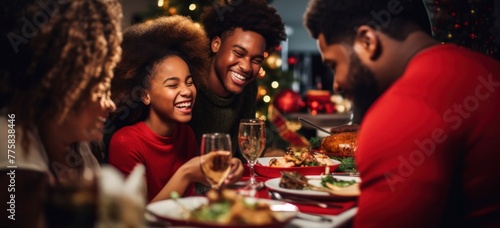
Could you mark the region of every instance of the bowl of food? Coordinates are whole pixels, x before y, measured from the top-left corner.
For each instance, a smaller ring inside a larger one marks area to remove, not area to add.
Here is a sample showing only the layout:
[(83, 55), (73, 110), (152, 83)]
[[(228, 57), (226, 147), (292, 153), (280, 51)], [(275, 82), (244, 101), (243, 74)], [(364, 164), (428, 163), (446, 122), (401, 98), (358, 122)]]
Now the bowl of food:
[(303, 175), (319, 175), (324, 173), (327, 166), (330, 172), (332, 172), (341, 164), (339, 161), (332, 159), (325, 155), (320, 153), (315, 153), (308, 149), (304, 148), (300, 150), (295, 150), (289, 148), (282, 157), (263, 157), (258, 159), (258, 163), (254, 167), (256, 173), (261, 176), (272, 178), (281, 177), (281, 172), (286, 171), (295, 171)]
[(266, 199), (260, 199), (238, 195), (234, 190), (225, 189), (219, 192), (214, 191), (209, 191), (206, 196), (197, 196), (159, 201), (148, 204), (146, 208), (148, 212), (157, 218), (166, 221), (175, 225), (185, 225), (197, 227), (282, 227), (294, 217), (298, 212), (298, 208), (294, 205), (278, 201)]

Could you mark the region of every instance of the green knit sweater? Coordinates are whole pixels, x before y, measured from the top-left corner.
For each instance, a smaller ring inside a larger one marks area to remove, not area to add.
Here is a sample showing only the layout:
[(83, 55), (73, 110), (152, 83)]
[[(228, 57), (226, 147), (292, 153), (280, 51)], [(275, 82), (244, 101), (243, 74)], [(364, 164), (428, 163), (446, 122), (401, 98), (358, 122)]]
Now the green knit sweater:
[(192, 118), (189, 124), (192, 128), (195, 134), (199, 146), (200, 144), (202, 134), (209, 133), (227, 133), (231, 134), (233, 152), (233, 156), (239, 158), (244, 162), (246, 162), (238, 151), (239, 149), (237, 138), (238, 135), (239, 121), (244, 118), (255, 118), (257, 89), (258, 85), (256, 80), (247, 85), (241, 93), (228, 98), (221, 98), (212, 93), (204, 83), (195, 80), (195, 84), (197, 89), (197, 95), (194, 106)]

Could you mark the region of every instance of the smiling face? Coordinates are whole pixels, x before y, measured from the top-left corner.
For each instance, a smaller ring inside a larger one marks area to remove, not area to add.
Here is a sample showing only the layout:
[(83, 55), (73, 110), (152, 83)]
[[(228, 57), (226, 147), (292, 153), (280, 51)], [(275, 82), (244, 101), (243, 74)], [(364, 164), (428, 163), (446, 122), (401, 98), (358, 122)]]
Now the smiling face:
[(375, 74), (371, 71), (369, 67), (362, 63), (358, 55), (354, 52), (353, 48), (344, 44), (332, 44), (328, 45), (323, 34), (320, 34), (318, 38), (318, 47), (321, 53), (323, 61), (334, 71), (334, 88), (336, 92), (343, 93), (348, 98), (353, 99), (354, 109), (354, 121), (359, 123), (366, 112), (380, 94), (377, 91), (377, 83), (375, 78)]
[(156, 65), (154, 73), (150, 78), (150, 88), (147, 89), (143, 98), (143, 102), (150, 107), (150, 113), (148, 118), (152, 118), (159, 119), (165, 122), (179, 122), (184, 123), (191, 120), (192, 112), (192, 108), (194, 104), (196, 95), (196, 89), (188, 66), (184, 60), (177, 56), (171, 56), (162, 60)]
[(225, 97), (235, 94), (239, 94), (247, 84), (256, 79), (264, 59), (264, 55), (266, 44), (264, 37), (257, 33), (252, 31), (245, 31), (240, 28), (237, 28), (221, 38), (216, 36), (212, 41), (211, 48), (215, 54), (212, 62), (209, 81), (209, 86), (218, 96)]
[(115, 104), (110, 98), (108, 92), (107, 94), (97, 98), (95, 101), (91, 101), (82, 105), (82, 106), (75, 111), (71, 111), (60, 126), (63, 137), (67, 139), (66, 143), (72, 143), (80, 141), (101, 141), (103, 138), (103, 125), (110, 112), (113, 112), (116, 108)]

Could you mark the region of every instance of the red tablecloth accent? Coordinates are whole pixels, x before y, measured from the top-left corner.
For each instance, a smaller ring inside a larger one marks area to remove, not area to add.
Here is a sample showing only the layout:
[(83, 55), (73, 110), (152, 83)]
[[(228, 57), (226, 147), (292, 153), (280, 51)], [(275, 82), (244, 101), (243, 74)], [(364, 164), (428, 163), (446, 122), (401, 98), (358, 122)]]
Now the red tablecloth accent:
[[(330, 215), (337, 215), (343, 212), (356, 206), (357, 202), (355, 200), (343, 201), (335, 201), (321, 200), (317, 200), (326, 203), (334, 203), (343, 207), (339, 208), (332, 208), (334, 207), (327, 208), (323, 208), (311, 205), (308, 205), (293, 203), (298, 207), (300, 212), (307, 213), (321, 214)], [(264, 187), (256, 193), (255, 197), (259, 198), (270, 199), (267, 187)], [(260, 176), (256, 176), (256, 180), (259, 182), (264, 182), (270, 178)], [(246, 181), (250, 178), (247, 176), (243, 176), (241, 181)]]

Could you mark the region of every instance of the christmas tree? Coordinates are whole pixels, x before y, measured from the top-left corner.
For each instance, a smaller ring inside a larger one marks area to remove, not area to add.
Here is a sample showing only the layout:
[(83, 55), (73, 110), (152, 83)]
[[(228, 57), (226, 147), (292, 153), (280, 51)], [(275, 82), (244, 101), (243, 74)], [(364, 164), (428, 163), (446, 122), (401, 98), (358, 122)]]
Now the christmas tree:
[(500, 59), (500, 52), (499, 48), (500, 44), (499, 29), (494, 27), (495, 19), (493, 12), (494, 8), (494, 0), (435, 0), (428, 3), (428, 7), (432, 16), (433, 33), (435, 38), (441, 42), (454, 43), (471, 49), (472, 50), (492, 56), (493, 58)]

